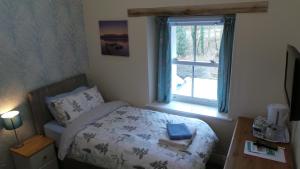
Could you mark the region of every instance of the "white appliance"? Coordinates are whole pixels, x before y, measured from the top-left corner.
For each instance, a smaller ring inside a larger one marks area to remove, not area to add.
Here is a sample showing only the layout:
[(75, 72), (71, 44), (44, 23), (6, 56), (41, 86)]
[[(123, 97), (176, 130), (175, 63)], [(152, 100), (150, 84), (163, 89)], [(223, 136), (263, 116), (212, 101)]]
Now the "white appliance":
[(267, 106), (268, 111), (268, 115), (267, 120), (269, 124), (271, 124), (282, 127), (287, 127), (289, 119), (289, 109), (287, 105), (279, 104), (271, 104)]
[(254, 120), (253, 127), (253, 135), (258, 138), (273, 142), (288, 143), (289, 143), (290, 139), (288, 128), (289, 114), (289, 109), (286, 105), (280, 104), (271, 104), (267, 107), (268, 111), (268, 115), (266, 119), (266, 117), (259, 116)]

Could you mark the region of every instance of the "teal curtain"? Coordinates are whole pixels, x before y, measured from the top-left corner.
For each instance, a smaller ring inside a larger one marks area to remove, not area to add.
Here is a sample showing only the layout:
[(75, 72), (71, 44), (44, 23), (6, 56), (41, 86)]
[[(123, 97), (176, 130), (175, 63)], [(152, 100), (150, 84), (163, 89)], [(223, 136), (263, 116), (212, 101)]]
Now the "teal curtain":
[(157, 101), (160, 102), (166, 103), (170, 102), (171, 98), (171, 59), (170, 38), (170, 27), (168, 23), (168, 17), (158, 17), (156, 18), (158, 37), (158, 56), (157, 60), (158, 64), (157, 73)]
[(219, 57), (218, 88), (218, 108), (219, 112), (221, 112), (228, 113), (228, 109), (229, 105), (228, 104), (229, 100), (229, 96), (230, 80), (231, 71), (232, 53), (234, 36), (235, 22), (235, 15), (227, 15), (229, 16), (224, 16), (224, 27), (220, 48)]

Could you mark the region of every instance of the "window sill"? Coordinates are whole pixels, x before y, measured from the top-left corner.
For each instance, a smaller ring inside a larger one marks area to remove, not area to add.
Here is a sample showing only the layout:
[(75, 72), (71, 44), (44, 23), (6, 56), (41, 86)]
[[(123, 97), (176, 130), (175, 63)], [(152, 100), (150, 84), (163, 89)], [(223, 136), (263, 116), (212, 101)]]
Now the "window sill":
[(213, 107), (188, 103), (180, 102), (176, 101), (172, 101), (172, 102), (166, 104), (164, 103), (158, 103), (156, 102), (146, 105), (146, 108), (154, 109), (160, 111), (166, 112), (167, 113), (190, 117), (197, 118), (206, 117), (219, 119), (228, 121), (232, 121), (228, 114), (218, 112), (217, 108)]

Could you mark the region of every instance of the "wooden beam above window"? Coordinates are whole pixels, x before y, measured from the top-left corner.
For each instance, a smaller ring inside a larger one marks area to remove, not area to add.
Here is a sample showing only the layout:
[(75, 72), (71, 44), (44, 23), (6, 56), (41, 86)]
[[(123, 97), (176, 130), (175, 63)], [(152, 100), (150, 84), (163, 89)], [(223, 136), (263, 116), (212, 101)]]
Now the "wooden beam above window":
[(146, 8), (140, 8), (128, 9), (128, 16), (131, 17), (152, 16), (197, 16), (202, 15), (200, 16), (219, 15), (233, 14), (240, 13), (250, 13), (267, 12), (268, 8), (268, 1), (262, 1), (258, 2), (246, 2), (236, 3), (214, 4), (207, 5), (189, 6), (178, 6), (168, 7)]

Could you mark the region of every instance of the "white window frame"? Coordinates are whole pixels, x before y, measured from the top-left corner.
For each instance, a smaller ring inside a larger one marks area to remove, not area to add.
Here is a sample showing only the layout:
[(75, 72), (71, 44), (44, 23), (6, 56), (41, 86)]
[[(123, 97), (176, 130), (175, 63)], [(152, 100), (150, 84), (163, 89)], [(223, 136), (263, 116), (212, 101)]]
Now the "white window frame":
[[(172, 26), (184, 26), (211, 25), (219, 25), (223, 24), (223, 22), (222, 17), (188, 17), (181, 18), (183, 17), (177, 18), (179, 17), (172, 17), (174, 18), (169, 18), (169, 24), (172, 29)], [(185, 96), (176, 94), (172, 94), (172, 100), (177, 101), (190, 103), (195, 104), (205, 105), (215, 107), (217, 107), (217, 100), (214, 100), (199, 98), (194, 97), (194, 78), (192, 78), (192, 88), (191, 95), (193, 96)], [(219, 67), (218, 63), (205, 62), (195, 61), (184, 61), (178, 60), (174, 57), (172, 60), (172, 66), (173, 64), (180, 65), (188, 65), (192, 66), (192, 77), (194, 77), (194, 72), (195, 66), (210, 67)], [(196, 49), (193, 49), (194, 60), (196, 60)], [(172, 40), (173, 33), (171, 33), (171, 43), (175, 43)], [(197, 36), (197, 31), (195, 31), (195, 35), (193, 36)], [(173, 56), (174, 52), (172, 52)], [(194, 46), (196, 46), (195, 43)]]

